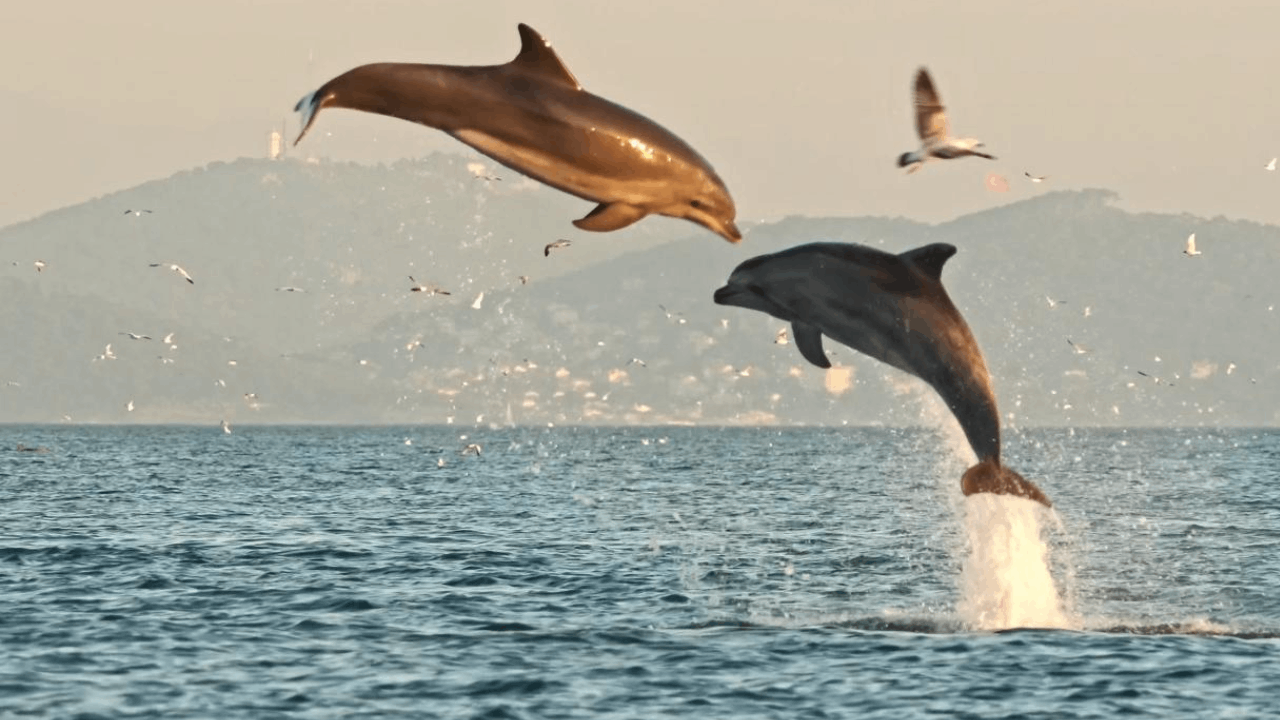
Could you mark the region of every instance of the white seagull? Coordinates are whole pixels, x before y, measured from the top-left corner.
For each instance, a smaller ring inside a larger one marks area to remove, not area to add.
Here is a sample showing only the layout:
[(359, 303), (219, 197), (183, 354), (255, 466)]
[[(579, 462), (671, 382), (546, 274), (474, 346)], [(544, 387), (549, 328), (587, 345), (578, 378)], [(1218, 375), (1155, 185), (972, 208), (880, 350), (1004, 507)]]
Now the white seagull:
[(281, 286), (274, 289), (278, 292), (305, 292), (304, 289), (292, 286)]
[(1277, 166), (1277, 158), (1273, 157), (1266, 165), (1264, 169), (1268, 171), (1275, 171)]
[(1024, 175), (1033, 183), (1040, 183), (1046, 180), (1048, 176), (1035, 176), (1029, 173), (1024, 171)]
[(413, 284), (410, 289), (411, 292), (421, 292), (429, 296), (434, 295), (450, 295), (450, 292), (436, 286), (416, 281), (412, 276), (408, 276), (410, 280)]
[(46, 263), (42, 260), (36, 260), (33, 264), (37, 271), (37, 272), (41, 272), (46, 267)]
[(186, 280), (189, 284), (194, 284), (194, 281), (187, 271), (179, 265), (174, 263), (150, 263), (149, 267), (164, 267), (178, 274)]
[(1186, 246), (1184, 250), (1184, 254), (1190, 257), (1198, 256), (1202, 253), (1196, 249), (1196, 244), (1195, 233), (1191, 233), (1186, 240)]
[(472, 309), (481, 309), (485, 293), (482, 291), (475, 299), (471, 305)]
[(548, 244), (544, 248), (544, 257), (550, 255), (552, 250), (563, 248), (571, 245), (571, 240), (560, 239), (556, 241)]
[(898, 160), (898, 167), (908, 167), (908, 173), (917, 172), (929, 158), (954, 159), (970, 155), (995, 160), (994, 156), (975, 149), (985, 145), (977, 138), (959, 138), (950, 136), (947, 115), (927, 70), (921, 67), (916, 76), (913, 98), (917, 132), (923, 144), (919, 150), (903, 153)]
[(128, 209), (124, 211), (124, 215), (130, 215), (139, 216), (143, 214), (151, 214), (153, 211), (149, 209), (140, 209), (136, 210), (132, 209)]
[(153, 339), (150, 336), (138, 334), (131, 332), (121, 332), (117, 334), (123, 335), (127, 335), (131, 340), (149, 340)]
[(774, 344), (785, 345), (789, 343), (788, 334), (788, 327), (783, 327), (776, 333)]

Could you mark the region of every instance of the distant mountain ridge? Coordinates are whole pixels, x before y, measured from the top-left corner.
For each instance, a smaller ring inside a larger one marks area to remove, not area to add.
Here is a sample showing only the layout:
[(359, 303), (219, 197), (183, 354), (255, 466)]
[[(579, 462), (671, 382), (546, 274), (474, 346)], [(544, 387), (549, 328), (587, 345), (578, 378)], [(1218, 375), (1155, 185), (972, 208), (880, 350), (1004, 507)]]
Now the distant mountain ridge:
[[(711, 303), (711, 293), (739, 262), (758, 254), (817, 240), (860, 242), (895, 252), (939, 241), (959, 247), (942, 278), (985, 350), (1004, 415), (1012, 425), (1272, 425), (1280, 423), (1280, 288), (1280, 228), (1247, 222), (1122, 211), (1108, 190), (1056, 191), (933, 226), (901, 218), (790, 218), (750, 227), (742, 244), (731, 245), (685, 222), (649, 218), (624, 232), (600, 235), (577, 232), (569, 223), (590, 205), (498, 169), (501, 182), (476, 178), (464, 156), (440, 154), (383, 166), (254, 160), (217, 163), (0, 229), (0, 294), (6, 339), (0, 357), (0, 422), (199, 422), (495, 423), (916, 424), (935, 401), (920, 383), (834, 343), (827, 343), (840, 369), (828, 374), (803, 362), (794, 347), (773, 343), (780, 321)], [(449, 289), (450, 296), (410, 293), (408, 276)], [(1197, 232), (1203, 256), (1188, 259), (1180, 250), (1189, 232)], [(151, 262), (179, 262), (196, 280), (192, 285)], [(563, 236), (574, 243), (544, 258), (542, 246)], [(151, 341), (128, 340), (124, 331), (149, 333)], [(95, 360), (111, 342), (117, 359)], [(173, 331), (175, 350), (160, 342)]]

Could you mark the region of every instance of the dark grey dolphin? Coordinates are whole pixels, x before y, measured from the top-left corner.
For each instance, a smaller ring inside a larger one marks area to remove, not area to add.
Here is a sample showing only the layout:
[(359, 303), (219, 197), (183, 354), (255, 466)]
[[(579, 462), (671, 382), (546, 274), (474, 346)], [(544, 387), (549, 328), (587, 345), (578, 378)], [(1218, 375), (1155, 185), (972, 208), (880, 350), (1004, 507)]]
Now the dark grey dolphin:
[(792, 337), (799, 351), (814, 366), (831, 367), (822, 347), (823, 334), (925, 381), (937, 391), (958, 420), (979, 461), (961, 480), (965, 495), (981, 492), (1017, 495), (1051, 506), (1043, 491), (1000, 463), (999, 415), (988, 369), (973, 334), (940, 282), (943, 264), (957, 251), (951, 244), (931, 244), (896, 255), (858, 244), (814, 243), (752, 258), (740, 264), (714, 296), (715, 303), (755, 309), (792, 324)]
[(391, 116), (439, 129), (504, 165), (562, 191), (600, 204), (587, 215), (573, 223), (582, 230), (605, 232), (624, 228), (651, 213), (683, 218), (702, 225), (734, 243), (742, 238), (734, 222), (736, 210), (727, 188), (708, 162), (684, 141), (656, 123), (628, 109), (585, 91), (542, 36), (525, 24), (518, 25), (522, 48), (513, 61), (496, 66), (460, 66), (390, 63), (363, 65), (332, 79), (297, 103), (303, 127), (296, 142), (301, 140), (323, 107), (341, 107)]

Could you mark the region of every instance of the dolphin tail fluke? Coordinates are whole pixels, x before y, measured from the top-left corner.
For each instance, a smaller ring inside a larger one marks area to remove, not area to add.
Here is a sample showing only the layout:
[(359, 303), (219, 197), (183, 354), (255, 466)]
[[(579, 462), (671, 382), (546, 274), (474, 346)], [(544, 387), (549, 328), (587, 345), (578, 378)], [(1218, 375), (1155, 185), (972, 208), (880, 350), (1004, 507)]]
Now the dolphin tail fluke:
[(294, 110), (301, 114), (300, 123), (302, 128), (298, 136), (295, 140), (294, 145), (296, 146), (306, 134), (316, 117), (321, 104), (321, 99), (318, 95), (318, 91), (313, 91), (302, 98), (295, 106)]
[(962, 492), (967, 496), (979, 493), (990, 493), (1002, 495), (1011, 495), (1026, 498), (1052, 508), (1052, 504), (1044, 493), (1034, 484), (1022, 477), (1019, 473), (1001, 465), (996, 460), (987, 459), (968, 469), (962, 479)]

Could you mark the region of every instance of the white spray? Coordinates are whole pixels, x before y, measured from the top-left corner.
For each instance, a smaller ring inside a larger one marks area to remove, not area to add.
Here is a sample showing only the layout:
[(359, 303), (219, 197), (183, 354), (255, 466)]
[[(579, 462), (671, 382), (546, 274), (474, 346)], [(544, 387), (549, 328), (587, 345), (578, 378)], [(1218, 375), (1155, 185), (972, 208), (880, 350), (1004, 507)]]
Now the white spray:
[(943, 437), (941, 458), (937, 466), (937, 475), (945, 497), (950, 499), (961, 523), (965, 540), (958, 579), (957, 618), (970, 630), (991, 631), (1015, 628), (1071, 628), (1081, 625), (1065, 612), (1050, 567), (1049, 549), (1044, 539), (1043, 521), (1058, 518), (1052, 511), (1024, 498), (983, 493), (965, 497), (960, 494), (960, 476), (964, 469), (974, 464), (976, 460), (959, 425), (943, 402), (924, 383), (910, 382), (910, 391), (903, 383), (894, 388), (901, 394), (910, 394), (919, 401), (921, 422), (926, 426), (936, 428)]

